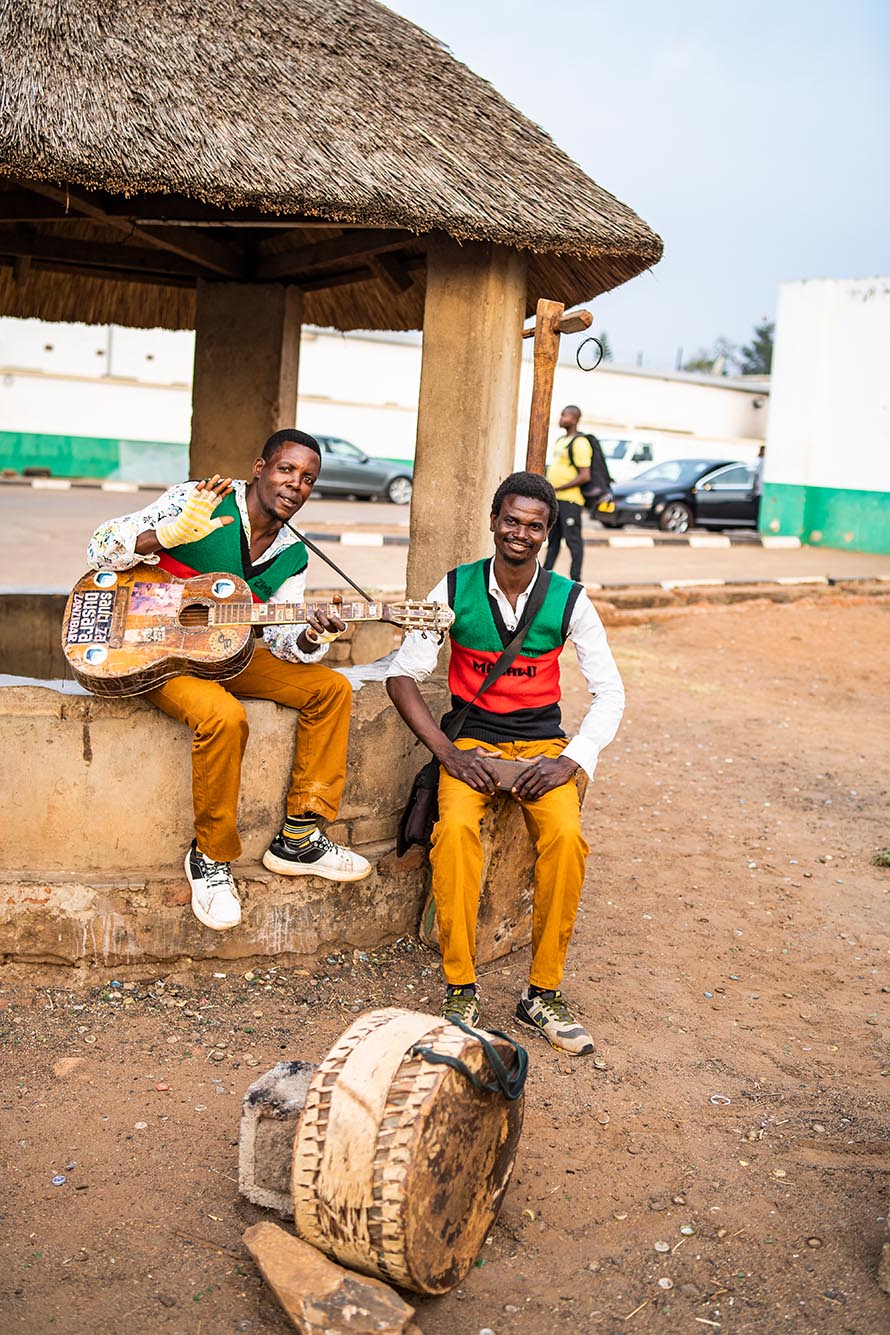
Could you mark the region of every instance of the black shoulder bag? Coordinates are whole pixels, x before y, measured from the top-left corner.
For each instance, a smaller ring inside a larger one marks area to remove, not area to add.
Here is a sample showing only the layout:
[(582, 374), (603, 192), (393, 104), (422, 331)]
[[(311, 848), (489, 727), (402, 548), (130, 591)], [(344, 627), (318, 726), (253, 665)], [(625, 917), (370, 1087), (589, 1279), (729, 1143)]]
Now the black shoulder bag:
[(580, 471), (575, 461), (573, 447), (576, 440), (581, 437), (587, 439), (591, 446), (590, 478), (579, 487), (584, 498), (584, 505), (588, 512), (595, 516), (600, 500), (611, 487), (611, 480), (599, 440), (591, 434), (578, 433), (568, 444), (568, 458), (571, 465), (576, 471)]
[[(432, 757), (417, 773), (399, 822), (396, 849), (399, 858), (413, 845), (429, 846), (434, 825), (438, 817), (438, 786), (440, 766), (439, 761)], [(518, 655), (528, 631), (542, 605), (550, 583), (550, 572), (541, 569), (514, 636), (487, 673), (472, 700), (458, 711), (445, 730), (450, 741), (456, 740), (471, 707), (487, 688), (506, 672)]]

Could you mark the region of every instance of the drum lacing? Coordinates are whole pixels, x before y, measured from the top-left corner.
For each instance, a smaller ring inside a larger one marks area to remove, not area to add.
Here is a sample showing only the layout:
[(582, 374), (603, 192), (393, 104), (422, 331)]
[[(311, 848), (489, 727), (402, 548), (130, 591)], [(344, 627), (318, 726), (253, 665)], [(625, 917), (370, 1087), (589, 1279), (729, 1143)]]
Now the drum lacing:
[[(495, 1093), (499, 1092), (509, 1100), (516, 1100), (522, 1095), (528, 1071), (528, 1055), (526, 1050), (503, 1032), (491, 1030), (483, 1032), (473, 1028), (454, 1016), (447, 1021), (481, 1044), (495, 1077), (491, 1082), (484, 1081), (459, 1058), (416, 1044), (411, 1050), (411, 1056), (419, 1056), (433, 1064), (445, 1064), (465, 1075), (477, 1090)], [(514, 1052), (515, 1062), (509, 1071), (497, 1050), (485, 1033), (505, 1041)]]

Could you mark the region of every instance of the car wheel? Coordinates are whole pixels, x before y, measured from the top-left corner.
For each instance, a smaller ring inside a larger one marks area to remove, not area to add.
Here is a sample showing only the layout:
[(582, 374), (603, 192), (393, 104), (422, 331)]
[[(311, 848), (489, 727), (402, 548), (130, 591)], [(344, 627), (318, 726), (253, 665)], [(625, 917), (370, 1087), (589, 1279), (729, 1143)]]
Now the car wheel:
[(388, 500), (395, 504), (405, 505), (410, 503), (413, 491), (413, 484), (411, 478), (401, 476), (393, 479), (387, 486), (386, 493)]
[(674, 501), (666, 504), (658, 520), (659, 528), (663, 531), (678, 533), (686, 533), (692, 524), (693, 515), (689, 506), (679, 501)]

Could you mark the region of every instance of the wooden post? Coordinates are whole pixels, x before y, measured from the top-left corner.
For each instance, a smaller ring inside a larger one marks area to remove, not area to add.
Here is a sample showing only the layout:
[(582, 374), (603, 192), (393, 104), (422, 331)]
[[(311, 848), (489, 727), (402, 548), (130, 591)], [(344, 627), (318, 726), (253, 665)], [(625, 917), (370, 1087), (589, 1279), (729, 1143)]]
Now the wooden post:
[(245, 478), (267, 438), (277, 430), (295, 425), (302, 304), (301, 290), (286, 285), (198, 282), (197, 299), (190, 475), (197, 478), (216, 472)]
[(534, 374), (526, 462), (526, 471), (544, 474), (545, 467), (554, 375), (558, 357), (560, 336), (564, 333), (577, 332), (590, 327), (594, 316), (584, 309), (567, 316), (562, 303), (540, 298), (537, 304), (535, 328), (523, 331), (523, 338), (534, 336)]

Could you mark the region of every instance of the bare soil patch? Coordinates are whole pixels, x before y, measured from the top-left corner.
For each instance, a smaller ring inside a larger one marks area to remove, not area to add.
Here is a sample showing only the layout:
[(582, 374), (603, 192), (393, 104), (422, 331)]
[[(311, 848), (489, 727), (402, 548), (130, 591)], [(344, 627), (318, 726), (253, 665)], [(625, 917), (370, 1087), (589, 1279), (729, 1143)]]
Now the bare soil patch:
[[(418, 1302), (418, 1323), (427, 1335), (528, 1335), (722, 1331), (738, 1335), (879, 1335), (890, 1326), (890, 1302), (874, 1279), (886, 1225), (890, 1072), (887, 1016), (890, 870), (872, 865), (874, 851), (889, 844), (886, 684), (890, 677), (890, 606), (824, 598), (785, 606), (746, 604), (609, 632), (628, 687), (628, 712), (618, 739), (605, 754), (585, 809), (594, 852), (565, 980), (566, 994), (593, 1030), (608, 1069), (559, 1055), (530, 1036), (531, 1068), (518, 1166), (501, 1216), (468, 1280), (446, 1298)], [(240, 1095), (255, 1076), (279, 1058), (319, 1059), (357, 1012), (383, 1003), (435, 1009), (441, 989), (436, 956), (407, 939), (370, 954), (219, 969), (182, 967), (172, 974), (5, 970), (0, 977), (0, 1070), (3, 1140), (0, 1329), (36, 1335), (282, 1333), (289, 1328), (240, 1243), (241, 1231), (264, 1215), (236, 1194)], [(484, 1022), (507, 1029), (527, 965), (527, 951), (489, 967), (483, 980)], [(568, 717), (584, 708), (580, 681), (569, 673)]]

